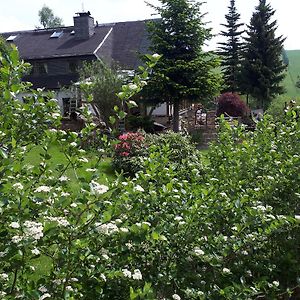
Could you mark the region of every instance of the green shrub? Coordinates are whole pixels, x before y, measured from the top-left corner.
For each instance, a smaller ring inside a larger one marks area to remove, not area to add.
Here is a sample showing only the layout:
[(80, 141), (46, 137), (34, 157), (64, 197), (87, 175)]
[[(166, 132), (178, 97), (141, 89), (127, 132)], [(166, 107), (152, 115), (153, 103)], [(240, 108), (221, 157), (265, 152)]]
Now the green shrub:
[[(139, 299), (152, 300), (164, 299), (201, 300), (239, 299), (244, 300), (263, 298), (269, 299), (288, 298), (288, 292), (299, 284), (300, 244), (300, 182), (299, 178), (300, 158), (300, 123), (298, 111), (291, 110), (286, 113), (282, 122), (274, 122), (271, 117), (265, 117), (257, 126), (255, 132), (247, 132), (241, 127), (232, 127), (221, 118), (219, 138), (207, 154), (207, 165), (202, 166), (192, 145), (187, 137), (171, 133), (159, 136), (151, 136), (148, 155), (143, 159), (143, 168), (128, 180), (120, 176), (114, 181), (103, 185), (98, 182), (97, 172), (91, 169), (76, 133), (45, 128), (45, 123), (32, 123), (34, 127), (28, 128), (27, 137), (40, 144), (40, 155), (42, 162), (37, 166), (29, 166), (24, 158), (32, 145), (19, 134), (24, 133), (21, 122), (13, 123), (17, 118), (13, 109), (14, 105), (29, 116), (31, 108), (17, 101), (12, 91), (21, 85), (11, 85), (12, 80), (1, 80), (0, 108), (7, 112), (6, 119), (13, 127), (2, 126), (0, 134), (0, 271), (0, 297), (5, 300), (20, 299), (92, 299), (115, 300)], [(50, 165), (51, 154), (48, 149), (53, 142), (59, 144), (66, 160), (57, 166)], [(11, 61), (5, 66), (0, 66), (0, 76), (19, 76), (18, 69), (20, 64), (12, 58), (17, 54), (11, 54)], [(40, 119), (54, 121), (48, 106), (41, 100), (39, 107)], [(71, 169), (78, 178), (76, 191), (69, 183), (66, 172)], [(89, 121), (81, 134), (87, 135), (95, 128)], [(120, 154), (130, 150), (125, 144), (119, 147)], [(88, 169), (79, 177), (78, 169)], [(34, 132), (39, 132), (39, 139), (34, 138)]]
[(282, 119), (285, 113), (285, 111), (286, 107), (290, 105), (290, 101), (292, 100), (296, 101), (296, 105), (300, 105), (300, 98), (293, 98), (293, 99), (287, 96), (283, 95), (279, 96), (277, 96), (271, 103), (267, 111), (267, 113), (271, 115), (276, 119)]
[(147, 133), (153, 133), (154, 131), (154, 123), (150, 116), (138, 116), (130, 115), (132, 116), (128, 116), (127, 120), (129, 129), (131, 131), (142, 130), (146, 132)]

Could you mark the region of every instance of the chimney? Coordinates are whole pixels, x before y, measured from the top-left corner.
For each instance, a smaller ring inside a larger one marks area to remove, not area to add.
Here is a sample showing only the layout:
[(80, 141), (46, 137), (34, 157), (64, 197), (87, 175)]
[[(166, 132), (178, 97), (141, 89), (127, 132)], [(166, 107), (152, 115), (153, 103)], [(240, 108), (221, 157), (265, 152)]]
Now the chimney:
[(90, 16), (90, 12), (88, 11), (89, 12), (85, 12), (75, 13), (78, 15), (74, 17), (74, 23), (75, 39), (78, 40), (86, 40), (90, 38), (95, 32), (94, 18)]

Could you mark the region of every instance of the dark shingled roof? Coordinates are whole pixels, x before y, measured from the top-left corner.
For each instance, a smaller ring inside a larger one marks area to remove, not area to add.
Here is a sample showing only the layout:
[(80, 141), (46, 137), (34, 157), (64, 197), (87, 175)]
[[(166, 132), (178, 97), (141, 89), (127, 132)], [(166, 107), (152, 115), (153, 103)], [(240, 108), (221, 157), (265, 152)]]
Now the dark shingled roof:
[[(118, 62), (121, 66), (127, 69), (135, 69), (139, 63), (138, 53), (144, 53), (148, 52), (149, 42), (147, 38), (146, 21), (133, 21), (129, 22), (124, 22), (105, 24), (101, 24), (95, 27), (95, 34), (87, 40), (77, 40), (71, 33), (75, 27), (65, 27), (50, 29), (40, 29), (28, 31), (22, 31), (3, 33), (1, 34), (5, 39), (12, 35), (17, 35), (13, 42), (18, 47), (21, 57), (25, 60), (31, 60), (68, 57), (93, 55), (96, 54), (106, 60)], [(58, 38), (52, 38), (49, 36), (56, 31), (63, 31), (63, 34)]]

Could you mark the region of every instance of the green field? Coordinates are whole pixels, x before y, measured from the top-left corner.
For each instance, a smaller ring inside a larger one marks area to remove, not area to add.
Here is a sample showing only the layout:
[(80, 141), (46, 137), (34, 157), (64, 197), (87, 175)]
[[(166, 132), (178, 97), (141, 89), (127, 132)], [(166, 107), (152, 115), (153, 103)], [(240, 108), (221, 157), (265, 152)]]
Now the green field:
[(297, 76), (300, 76), (300, 50), (286, 50), (287, 55), (289, 60), (289, 64), (287, 72), (287, 75), (284, 81), (284, 85), (286, 89), (286, 95), (290, 98), (300, 97), (300, 89), (295, 86), (295, 85), (297, 81)]

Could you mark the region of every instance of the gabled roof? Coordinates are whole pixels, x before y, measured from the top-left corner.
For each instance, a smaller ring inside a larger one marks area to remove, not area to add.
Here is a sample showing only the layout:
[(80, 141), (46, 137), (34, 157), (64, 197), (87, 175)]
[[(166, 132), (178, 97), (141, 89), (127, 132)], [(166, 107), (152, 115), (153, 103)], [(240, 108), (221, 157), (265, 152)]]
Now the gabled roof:
[[(6, 39), (10, 36), (16, 36), (12, 42), (18, 47), (21, 57), (25, 60), (33, 60), (54, 58), (84, 56), (95, 55), (103, 58), (107, 60), (112, 60), (117, 62), (123, 67), (129, 69), (135, 69), (139, 63), (138, 53), (144, 53), (148, 52), (149, 42), (147, 38), (146, 21), (133, 21), (129, 22), (123, 22), (104, 24), (100, 24), (95, 27), (95, 34), (86, 40), (76, 40), (73, 33), (74, 27), (63, 27), (51, 29), (39, 29), (28, 31), (19, 31), (3, 33), (1, 35)], [(52, 33), (61, 31), (64, 33), (57, 38), (51, 38)]]

